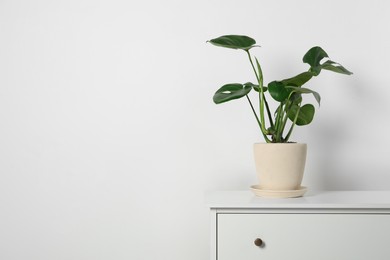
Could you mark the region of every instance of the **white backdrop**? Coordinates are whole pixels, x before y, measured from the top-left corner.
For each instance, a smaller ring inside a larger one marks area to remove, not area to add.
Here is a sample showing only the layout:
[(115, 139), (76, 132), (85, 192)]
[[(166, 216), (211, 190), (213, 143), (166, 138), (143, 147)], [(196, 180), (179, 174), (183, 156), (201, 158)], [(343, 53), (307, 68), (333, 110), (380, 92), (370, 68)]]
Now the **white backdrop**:
[(208, 213), (204, 200), (204, 191), (246, 189), (256, 182), (252, 157), (252, 144), (262, 140), (248, 105), (242, 100), (216, 106), (211, 101), (215, 90), (225, 83), (255, 81), (245, 53), (211, 46), (205, 41), (226, 34), (244, 34), (255, 38), (262, 47), (252, 51), (262, 63), (266, 82), (292, 76), (307, 69), (301, 60), (305, 52), (314, 45), (321, 45), (332, 58), (355, 73), (350, 77), (325, 71), (308, 85), (322, 94), (322, 103), (311, 126), (296, 128), (292, 140), (308, 143), (309, 153), (304, 184), (311, 189), (330, 189), (375, 190), (390, 189), (389, 160), (390, 133), (389, 112), (390, 9), (387, 1), (362, 1), (352, 0), (318, 1), (308, 0), (286, 1), (117, 1), (73, 0), (69, 1), (10, 1), (0, 0), (0, 259), (9, 260), (148, 259), (191, 260), (208, 259)]

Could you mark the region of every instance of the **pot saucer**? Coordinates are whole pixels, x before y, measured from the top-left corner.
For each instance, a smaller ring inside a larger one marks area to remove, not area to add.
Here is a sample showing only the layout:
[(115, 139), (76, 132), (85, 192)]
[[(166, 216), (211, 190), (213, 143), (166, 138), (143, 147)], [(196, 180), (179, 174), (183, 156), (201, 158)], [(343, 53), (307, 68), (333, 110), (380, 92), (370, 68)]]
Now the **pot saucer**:
[(295, 190), (268, 190), (262, 189), (257, 185), (252, 185), (251, 188), (252, 191), (256, 196), (268, 198), (290, 198), (301, 197), (307, 190), (306, 186), (301, 186), (299, 189)]

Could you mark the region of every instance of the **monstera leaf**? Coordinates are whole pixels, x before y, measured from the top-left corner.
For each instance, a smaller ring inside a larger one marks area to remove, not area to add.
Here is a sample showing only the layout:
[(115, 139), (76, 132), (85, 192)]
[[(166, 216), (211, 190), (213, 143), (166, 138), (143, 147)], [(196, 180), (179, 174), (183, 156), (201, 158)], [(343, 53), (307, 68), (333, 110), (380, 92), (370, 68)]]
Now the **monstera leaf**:
[(207, 41), (214, 45), (227, 48), (236, 49), (248, 50), (256, 46), (256, 41), (253, 39), (247, 36), (239, 35), (226, 35)]
[(252, 87), (252, 86), (248, 85), (244, 85), (239, 83), (231, 83), (223, 86), (219, 89), (216, 92), (213, 97), (214, 104), (218, 104), (222, 103), (236, 99), (238, 99), (246, 95), (251, 91)]
[(291, 92), (295, 91), (293, 92), (302, 93), (307, 93), (309, 92), (301, 91), (295, 89), (301, 89), (299, 88), (313, 77), (313, 74), (310, 72), (304, 72), (302, 73), (297, 75), (297, 76), (279, 81), (274, 81), (269, 83), (268, 86), (269, 92), (270, 94), (276, 101), (283, 102), (289, 97)]
[(313, 73), (314, 76), (318, 76), (320, 73), (322, 69), (329, 70), (338, 73), (349, 75), (354, 74), (348, 70), (338, 63), (330, 60), (328, 60), (321, 64), (321, 60), (325, 58), (329, 58), (328, 54), (320, 47), (316, 46), (317, 47), (313, 47), (304, 55), (303, 60), (304, 63), (308, 63), (311, 67), (309, 70), (309, 72)]
[(318, 92), (312, 90), (307, 88), (302, 88), (290, 86), (285, 87), (292, 90), (292, 92), (302, 94), (313, 94), (314, 97), (320, 106), (320, 104), (321, 98)]
[(334, 72), (348, 75), (352, 75), (353, 73), (349, 71), (340, 64), (336, 62), (330, 61), (332, 60), (328, 60), (321, 65), (322, 69), (329, 70)]
[(315, 110), (314, 106), (310, 104), (306, 104), (299, 109), (299, 106), (294, 104), (288, 112), (288, 117), (293, 123), (298, 112), (298, 116), (296, 122), (297, 125), (301, 126), (310, 124), (312, 121), (314, 116)]
[(304, 72), (302, 73), (297, 75), (297, 76), (287, 79), (282, 80), (283, 84), (286, 86), (294, 86), (299, 87), (303, 85), (313, 77), (313, 74), (310, 72)]
[(288, 89), (282, 81), (273, 81), (268, 84), (268, 90), (270, 94), (276, 101), (280, 102), (284, 102), (289, 96), (291, 92), (292, 91)]
[(320, 74), (321, 68), (320, 62), (323, 58), (327, 58), (329, 56), (328, 55), (321, 47), (317, 46), (315, 47), (313, 47), (304, 55), (303, 60), (304, 63), (308, 63), (311, 67), (309, 71), (313, 73), (316, 76)]

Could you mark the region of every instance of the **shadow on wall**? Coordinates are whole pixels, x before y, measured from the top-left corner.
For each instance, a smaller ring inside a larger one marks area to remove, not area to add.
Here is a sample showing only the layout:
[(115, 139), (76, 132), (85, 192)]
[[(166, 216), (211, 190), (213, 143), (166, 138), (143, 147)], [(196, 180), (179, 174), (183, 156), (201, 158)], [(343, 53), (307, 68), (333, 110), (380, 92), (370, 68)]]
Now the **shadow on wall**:
[(381, 91), (373, 91), (365, 86), (373, 85), (365, 82), (361, 79), (354, 79), (354, 86), (348, 86), (344, 89), (352, 89), (355, 91), (340, 94), (349, 98), (346, 102), (345, 109), (339, 117), (332, 117), (324, 120), (323, 124), (319, 124), (316, 130), (316, 143), (318, 159), (315, 166), (319, 179), (321, 189), (328, 190), (390, 190), (389, 174), (390, 166), (390, 162), (384, 155), (386, 149), (390, 144), (390, 137), (384, 138), (379, 134), (383, 130), (389, 129), (389, 125), (384, 118), (388, 118), (387, 112), (389, 111), (390, 105), (386, 100), (386, 96), (381, 95)]
[[(340, 183), (343, 183), (343, 188), (340, 187), (341, 190), (348, 189), (353, 189), (353, 187), (345, 187), (345, 180), (341, 181), (340, 178), (345, 178), (345, 172), (342, 172), (343, 170), (337, 162), (340, 160), (340, 152), (345, 144), (343, 141), (346, 134), (345, 127), (338, 122), (336, 123), (334, 119), (333, 122), (327, 122), (327, 124), (321, 125), (316, 132), (317, 139), (319, 140), (316, 144), (317, 149), (318, 157), (316, 168), (318, 172), (319, 180), (321, 185), (321, 189), (328, 190), (335, 190), (339, 189)], [(336, 132), (333, 126), (338, 125), (339, 126)]]

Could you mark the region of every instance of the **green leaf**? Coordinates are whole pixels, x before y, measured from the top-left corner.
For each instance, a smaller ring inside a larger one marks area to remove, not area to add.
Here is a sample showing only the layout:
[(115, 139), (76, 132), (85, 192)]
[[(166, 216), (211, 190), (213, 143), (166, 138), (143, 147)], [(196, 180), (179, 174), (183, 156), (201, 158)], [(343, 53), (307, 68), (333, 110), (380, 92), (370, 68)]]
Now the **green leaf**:
[[(255, 91), (259, 92), (260, 90), (259, 85), (254, 84), (250, 82), (246, 82), (248, 83), (244, 83), (244, 86), (251, 86)], [(263, 92), (266, 92), (267, 91), (267, 87), (264, 87), (263, 85)]]
[(300, 108), (300, 110), (298, 105), (293, 105), (288, 112), (288, 117), (293, 123), (295, 118), (295, 117), (297, 114), (299, 109), (299, 112), (296, 122), (296, 126), (297, 125), (301, 126), (310, 124), (312, 121), (314, 116), (315, 110), (314, 106), (310, 104), (307, 104), (303, 106)]
[(336, 62), (329, 60), (328, 60), (321, 65), (322, 69), (329, 70), (334, 72), (348, 75), (352, 75), (353, 73), (349, 71), (340, 64)]
[[(289, 96), (293, 89), (299, 88), (308, 81), (312, 78), (313, 74), (310, 72), (304, 72), (302, 73), (297, 75), (291, 78), (285, 79), (281, 81), (274, 81), (268, 84), (268, 89), (271, 96), (277, 101), (282, 102), (286, 100)], [(308, 93), (306, 92), (300, 92), (296, 91), (294, 92), (303, 93)], [(300, 96), (295, 98), (297, 99), (301, 97)]]
[(259, 61), (258, 63), (258, 59), (255, 57), (256, 62), (259, 76), (259, 81), (262, 86), (263, 84), (263, 75), (261, 67)]
[(291, 78), (282, 80), (283, 84), (286, 86), (294, 86), (299, 87), (303, 85), (313, 77), (313, 74), (310, 72), (304, 72), (300, 74)]
[(308, 63), (311, 67), (314, 67), (319, 66), (321, 60), (324, 58), (328, 57), (328, 55), (321, 47), (317, 46), (315, 47), (313, 47), (304, 55), (303, 60), (304, 63)]
[(230, 83), (232, 84), (227, 84), (218, 89), (214, 95), (213, 98), (214, 103), (218, 104), (226, 102), (231, 100), (238, 99), (246, 95), (251, 91), (252, 87), (252, 86), (248, 85), (245, 85), (237, 83)]
[(317, 46), (315, 47), (313, 47), (304, 55), (303, 60), (304, 63), (308, 63), (311, 67), (309, 71), (313, 73), (315, 76), (319, 75), (319, 74), (321, 70), (320, 61), (324, 58), (328, 57), (328, 55), (321, 47)]
[(277, 81), (273, 81), (268, 84), (268, 90), (271, 96), (277, 101), (282, 102), (284, 101), (288, 98), (291, 91), (292, 90), (287, 89), (283, 83), (284, 82)]
[(300, 104), (302, 101), (302, 97), (300, 93), (292, 93), (290, 97), (290, 101), (294, 104)]
[(293, 90), (292, 91), (292, 92), (302, 94), (313, 94), (313, 95), (320, 106), (320, 104), (321, 98), (318, 92), (312, 90), (307, 88), (302, 88), (290, 86), (285, 87)]
[(227, 48), (236, 49), (248, 50), (255, 46), (256, 42), (255, 40), (247, 36), (239, 35), (225, 35), (211, 40), (207, 42), (209, 42), (214, 45)]

